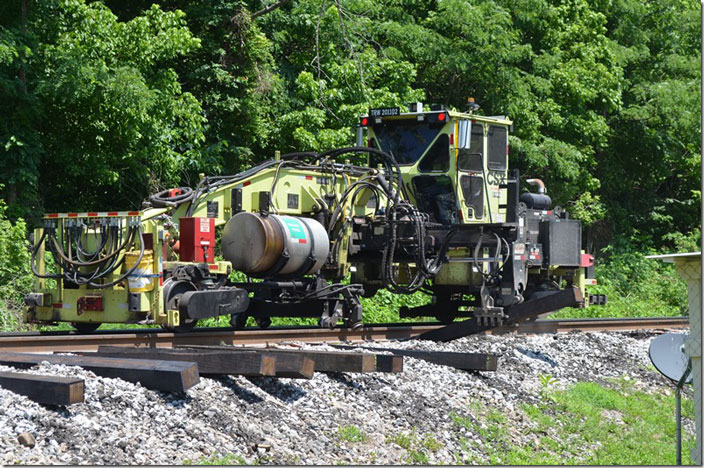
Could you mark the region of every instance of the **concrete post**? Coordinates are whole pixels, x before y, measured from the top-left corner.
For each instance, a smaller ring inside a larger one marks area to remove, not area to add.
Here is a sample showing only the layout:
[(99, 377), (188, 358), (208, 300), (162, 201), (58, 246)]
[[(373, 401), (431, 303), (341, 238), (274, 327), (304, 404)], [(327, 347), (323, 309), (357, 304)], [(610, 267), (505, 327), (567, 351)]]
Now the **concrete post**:
[(675, 264), (678, 274), (686, 280), (688, 285), (689, 312), (690, 322), (690, 334), (685, 343), (684, 353), (691, 358), (692, 363), (694, 394), (694, 401), (696, 428), (696, 446), (691, 453), (692, 460), (698, 465), (702, 465), (702, 340), (702, 295), (701, 254), (691, 257), (675, 257)]

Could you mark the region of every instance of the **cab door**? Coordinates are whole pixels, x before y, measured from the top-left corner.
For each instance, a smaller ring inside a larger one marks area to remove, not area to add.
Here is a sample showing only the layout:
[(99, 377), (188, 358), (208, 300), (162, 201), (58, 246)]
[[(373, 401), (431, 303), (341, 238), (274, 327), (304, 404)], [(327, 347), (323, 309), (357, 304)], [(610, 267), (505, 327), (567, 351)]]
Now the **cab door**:
[(486, 152), (485, 131), (485, 124), (467, 119), (463, 119), (458, 122), (457, 139), (457, 163), (456, 184), (458, 188), (459, 207), (461, 214), (460, 219), (465, 223), (476, 223), (483, 222), (486, 215), (486, 175), (485, 156)]
[(507, 178), (508, 152), (508, 130), (506, 126), (492, 123), (462, 120), (458, 126), (457, 165), (457, 184), (460, 189), (462, 215), (466, 223), (501, 223), (506, 222), (506, 193), (505, 186)]

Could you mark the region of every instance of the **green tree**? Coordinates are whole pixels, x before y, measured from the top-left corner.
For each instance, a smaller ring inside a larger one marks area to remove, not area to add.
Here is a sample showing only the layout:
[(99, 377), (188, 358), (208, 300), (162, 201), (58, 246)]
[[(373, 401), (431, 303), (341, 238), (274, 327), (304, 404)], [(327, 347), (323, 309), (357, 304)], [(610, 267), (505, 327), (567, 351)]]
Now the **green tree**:
[(169, 65), (171, 61), (198, 48), (200, 43), (185, 26), (183, 13), (179, 11), (165, 12), (155, 5), (128, 22), (120, 22), (114, 14), (101, 3), (86, 4), (79, 0), (48, 0), (31, 5), (28, 25), (38, 44), (31, 61), (33, 73), (29, 83), (42, 105), (42, 118), (36, 129), (40, 133), (44, 157), (40, 164), (40, 193), (47, 208), (53, 210), (76, 210), (106, 207), (135, 207), (151, 191), (164, 185), (175, 185), (185, 174), (197, 172), (202, 164), (200, 145), (203, 140), (201, 106), (191, 94), (182, 91), (177, 74)]
[(260, 18), (261, 28), (271, 37), (275, 60), (287, 84), (288, 102), (287, 111), (275, 119), (275, 126), (278, 130), (277, 147), (287, 151), (313, 150), (318, 151), (352, 144), (358, 119), (369, 107), (403, 105), (424, 98), (424, 92), (413, 87), (416, 71), (410, 62), (385, 56), (375, 42), (374, 31), (378, 26), (372, 15), (384, 6), (369, 0), (357, 1), (303, 0)]
[(599, 229), (611, 235), (604, 236), (605, 241), (616, 238), (620, 245), (628, 245), (639, 249), (662, 246), (666, 249), (695, 248), (693, 240), (699, 236), (701, 195), (700, 190), (700, 112), (701, 86), (700, 54), (701, 46), (699, 5), (691, 2), (677, 1), (667, 3), (621, 0), (600, 5), (609, 19), (608, 36), (613, 40), (617, 58), (624, 70), (623, 111), (611, 116), (609, 123), (612, 130), (612, 137), (608, 148), (600, 154), (599, 163), (603, 184), (602, 198), (607, 201), (609, 216)]
[(0, 121), (0, 183), (5, 185), (4, 195), (9, 205), (9, 215), (13, 218), (30, 215), (38, 208), (37, 186), (39, 173), (38, 166), (42, 151), (42, 143), (36, 130), (40, 114), (40, 104), (36, 97), (27, 87), (27, 74), (32, 74), (32, 69), (28, 70), (27, 62), (31, 58), (35, 44), (31, 35), (26, 31), (26, 16), (22, 1), (7, 0), (0, 11), (0, 113), (3, 117)]

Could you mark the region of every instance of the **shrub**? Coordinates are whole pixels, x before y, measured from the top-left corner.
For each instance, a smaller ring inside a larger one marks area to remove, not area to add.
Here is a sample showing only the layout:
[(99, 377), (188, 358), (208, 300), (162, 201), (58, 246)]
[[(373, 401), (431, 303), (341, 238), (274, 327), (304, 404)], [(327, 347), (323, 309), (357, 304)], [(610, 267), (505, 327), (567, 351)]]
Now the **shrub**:
[(564, 309), (550, 318), (585, 317), (635, 317), (688, 315), (687, 289), (686, 282), (680, 278), (673, 265), (658, 260), (650, 259), (639, 253), (624, 253), (610, 257), (609, 261), (600, 262), (596, 267), (597, 286), (587, 287), (590, 294), (606, 294), (608, 298), (607, 306), (591, 306), (585, 309)]
[(21, 314), (23, 307), (23, 296), (32, 290), (33, 278), (30, 267), (31, 256), (26, 239), (27, 228), (24, 220), (20, 218), (13, 224), (6, 216), (7, 207), (4, 201), (0, 199), (0, 331), (13, 331), (21, 328)]

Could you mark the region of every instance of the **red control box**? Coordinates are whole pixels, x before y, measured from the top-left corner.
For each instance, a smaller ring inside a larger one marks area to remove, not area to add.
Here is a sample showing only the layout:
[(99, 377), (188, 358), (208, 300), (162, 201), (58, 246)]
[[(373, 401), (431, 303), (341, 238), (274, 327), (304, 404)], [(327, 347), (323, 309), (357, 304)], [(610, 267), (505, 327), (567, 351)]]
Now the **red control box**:
[(179, 219), (180, 227), (180, 240), (179, 255), (180, 261), (200, 263), (205, 262), (210, 263), (214, 263), (215, 230), (215, 221), (213, 218), (191, 217), (183, 217)]

